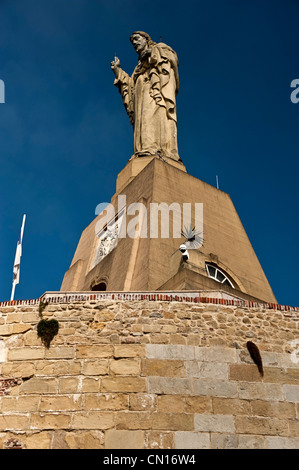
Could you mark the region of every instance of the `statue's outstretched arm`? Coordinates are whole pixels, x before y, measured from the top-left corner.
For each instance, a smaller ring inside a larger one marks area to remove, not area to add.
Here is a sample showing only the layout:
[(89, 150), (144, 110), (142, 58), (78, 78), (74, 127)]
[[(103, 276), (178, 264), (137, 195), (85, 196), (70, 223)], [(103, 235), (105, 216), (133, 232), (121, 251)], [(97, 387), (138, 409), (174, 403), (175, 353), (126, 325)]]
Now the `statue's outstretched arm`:
[(123, 103), (130, 119), (131, 124), (134, 125), (134, 90), (132, 90), (132, 85), (130, 76), (120, 68), (120, 61), (116, 56), (111, 63), (111, 68), (115, 74), (115, 78), (114, 85), (118, 88), (120, 93), (122, 96)]
[(119, 74), (121, 69), (120, 68), (120, 60), (116, 57), (115, 56), (114, 61), (111, 62), (111, 68), (115, 75), (116, 80), (117, 79), (119, 78)]

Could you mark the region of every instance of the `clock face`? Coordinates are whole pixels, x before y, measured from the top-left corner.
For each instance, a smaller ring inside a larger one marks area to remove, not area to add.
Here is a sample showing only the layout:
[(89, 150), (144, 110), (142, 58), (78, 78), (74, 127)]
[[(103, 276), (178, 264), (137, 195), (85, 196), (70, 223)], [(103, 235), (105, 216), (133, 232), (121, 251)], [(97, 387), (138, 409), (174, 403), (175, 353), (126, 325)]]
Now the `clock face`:
[(124, 212), (120, 213), (113, 221), (109, 222), (103, 230), (97, 234), (98, 242), (94, 259), (92, 266), (92, 268), (102, 261), (102, 259), (106, 256), (117, 246), (120, 229)]

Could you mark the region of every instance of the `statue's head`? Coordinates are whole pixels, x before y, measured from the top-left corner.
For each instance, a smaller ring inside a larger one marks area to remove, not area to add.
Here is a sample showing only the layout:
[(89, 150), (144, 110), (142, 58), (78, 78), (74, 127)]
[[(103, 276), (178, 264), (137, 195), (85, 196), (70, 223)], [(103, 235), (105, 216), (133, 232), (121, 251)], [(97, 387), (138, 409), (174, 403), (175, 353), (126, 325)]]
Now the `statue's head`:
[(151, 38), (147, 33), (140, 31), (136, 31), (130, 36), (130, 40), (137, 53), (139, 54), (144, 50), (149, 47), (155, 44), (151, 39)]

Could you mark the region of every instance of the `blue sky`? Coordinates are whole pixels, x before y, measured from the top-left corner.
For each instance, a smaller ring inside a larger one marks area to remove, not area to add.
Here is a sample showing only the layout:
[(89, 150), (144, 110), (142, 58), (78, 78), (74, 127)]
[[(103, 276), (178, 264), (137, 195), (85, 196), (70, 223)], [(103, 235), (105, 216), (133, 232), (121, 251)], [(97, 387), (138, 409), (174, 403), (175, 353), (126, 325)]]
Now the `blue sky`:
[(133, 132), (117, 90), (114, 86), (110, 62), (117, 55), (128, 74), (133, 71), (137, 57), (128, 37), (135, 30), (147, 31), (156, 43), (161, 39), (175, 49), (179, 57), (180, 91), (177, 99), (179, 153), (189, 173), (214, 186), (218, 174), (220, 189), (230, 194), (248, 235), (279, 303), (298, 306), (298, 193), (299, 105), (290, 101), (290, 82), (299, 76), (298, 41), (299, 2), (295, 0), (275, 0), (156, 1), (146, 2), (134, 0), (0, 0), (0, 77), (5, 83), (5, 103), (0, 105), (0, 300), (10, 300), (13, 262), (23, 214), (27, 214), (23, 243), (20, 284), (16, 286), (15, 299), (37, 298), (46, 291), (59, 290), (65, 272), (69, 267), (82, 230), (93, 220), (97, 204), (109, 200), (115, 191), (116, 176), (133, 153)]

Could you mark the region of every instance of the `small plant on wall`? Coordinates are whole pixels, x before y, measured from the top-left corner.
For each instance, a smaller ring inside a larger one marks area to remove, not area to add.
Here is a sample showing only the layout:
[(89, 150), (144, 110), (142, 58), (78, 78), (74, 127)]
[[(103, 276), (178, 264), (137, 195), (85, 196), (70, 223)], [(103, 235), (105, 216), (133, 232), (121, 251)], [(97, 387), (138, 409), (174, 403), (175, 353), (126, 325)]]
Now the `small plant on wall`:
[(37, 327), (37, 333), (38, 337), (40, 337), (42, 342), (47, 349), (50, 347), (50, 344), (54, 337), (58, 334), (59, 328), (59, 324), (57, 320), (53, 319), (48, 320), (42, 318), (42, 313), (48, 304), (49, 303), (46, 303), (40, 302), (39, 307), (39, 315), (41, 319), (38, 324)]

